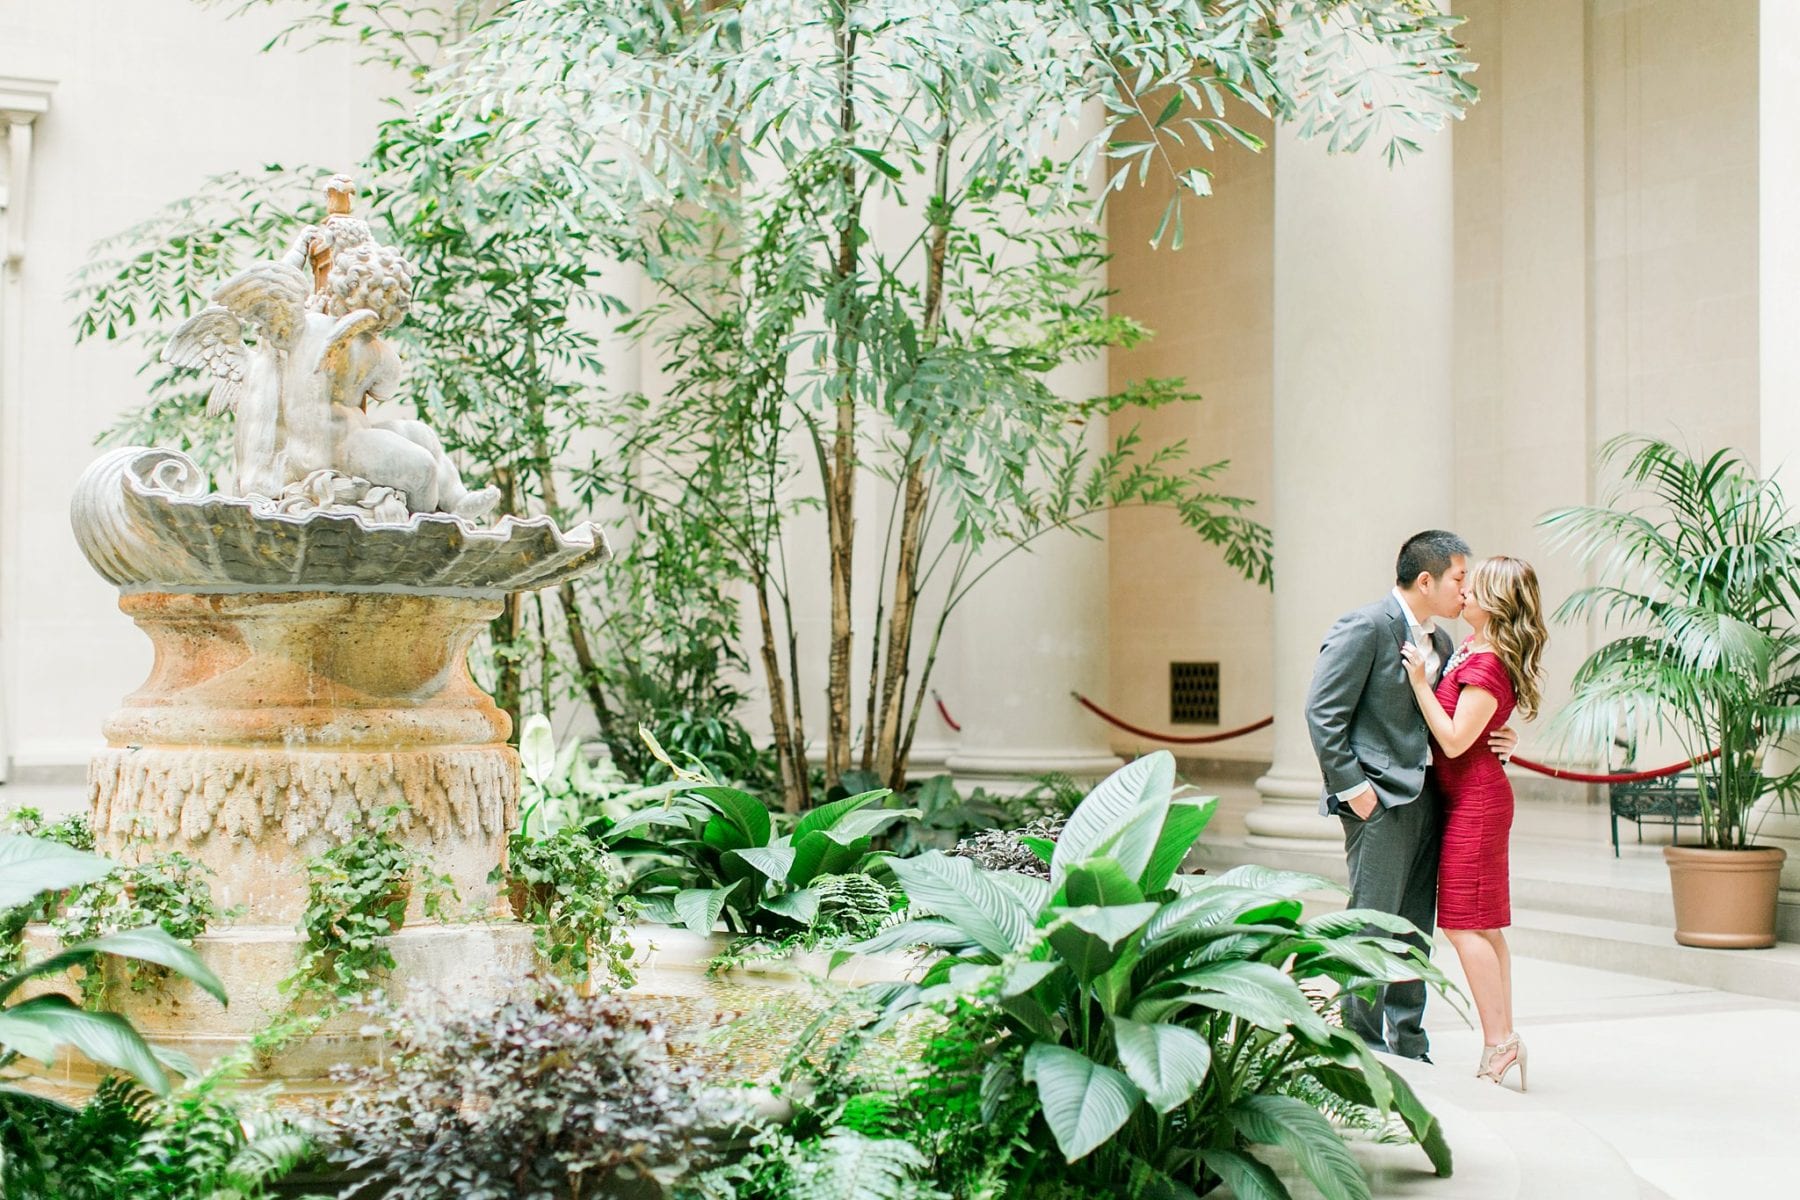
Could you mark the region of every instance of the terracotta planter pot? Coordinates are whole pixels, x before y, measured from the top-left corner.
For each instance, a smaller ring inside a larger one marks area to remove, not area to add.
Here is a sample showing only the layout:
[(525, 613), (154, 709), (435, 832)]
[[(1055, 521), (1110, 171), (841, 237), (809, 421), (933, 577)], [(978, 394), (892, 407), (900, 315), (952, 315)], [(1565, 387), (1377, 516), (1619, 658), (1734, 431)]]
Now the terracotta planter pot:
[(412, 892), (412, 885), (410, 881), (406, 881), (394, 888), (383, 897), (380, 903), (381, 909), (390, 909), (397, 905), (402, 915), (397, 919), (390, 918), (390, 933), (398, 932), (405, 924), (405, 910), (409, 903)]
[(550, 882), (531, 883), (519, 878), (509, 878), (508, 883), (508, 901), (515, 918), (520, 921), (529, 921), (533, 912), (547, 910), (556, 896), (555, 884)]
[(1672, 846), (1663, 849), (1670, 872), (1676, 922), (1675, 939), (1679, 944), (1704, 948), (1745, 949), (1768, 948), (1776, 944), (1776, 914), (1781, 872), (1787, 852), (1777, 848), (1722, 850)]

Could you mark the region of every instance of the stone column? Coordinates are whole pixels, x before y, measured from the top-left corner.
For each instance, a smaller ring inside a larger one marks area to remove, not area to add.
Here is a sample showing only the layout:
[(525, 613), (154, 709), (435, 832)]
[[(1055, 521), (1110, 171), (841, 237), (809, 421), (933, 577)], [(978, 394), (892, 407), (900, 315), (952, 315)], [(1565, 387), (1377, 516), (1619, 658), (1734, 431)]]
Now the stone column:
[[(935, 678), (962, 730), (945, 766), (962, 784), (1015, 789), (1048, 772), (1092, 781), (1124, 765), (1111, 749), (1105, 726), (1074, 702), (1072, 691), (1105, 698), (1109, 689), (1108, 559), (1104, 513), (1088, 524), (1096, 539), (1067, 532), (1048, 533), (1027, 552), (1017, 553), (985, 579), (950, 621), (960, 647), (960, 663), (940, 661)], [(1051, 378), (1063, 395), (1099, 396), (1108, 390), (1108, 364), (1103, 353), (1090, 361), (1063, 366)], [(1105, 422), (1089, 422), (1086, 435), (1089, 453), (1103, 451), (1108, 437)]]
[[(1793, 335), (1800, 326), (1800, 230), (1791, 218), (1800, 202), (1800, 147), (1792, 136), (1793, 122), (1800, 117), (1800, 13), (1800, 6), (1781, 0), (1762, 0), (1759, 15), (1758, 277), (1759, 361), (1759, 469), (1779, 479), (1791, 503), (1800, 503), (1800, 387), (1800, 348)], [(1789, 853), (1782, 875), (1782, 938), (1800, 937), (1800, 929), (1792, 924), (1800, 913), (1800, 813), (1788, 812), (1772, 800), (1764, 802), (1753, 826), (1756, 844), (1783, 848)], [(1767, 770), (1787, 769), (1800, 754), (1800, 742), (1792, 740), (1778, 747)]]
[(11, 568), (18, 560), (15, 530), (21, 503), (18, 468), (24, 457), (19, 434), (23, 404), (20, 370), (23, 318), (19, 281), (25, 251), (26, 215), (30, 186), (34, 122), (48, 110), (52, 82), (0, 77), (0, 784), (8, 779), (11, 751), (10, 706), (17, 701), (11, 663), (18, 592)]
[(1273, 526), (1275, 541), (1274, 759), (1257, 786), (1264, 802), (1245, 817), (1252, 844), (1322, 850), (1338, 845), (1338, 823), (1315, 815), (1321, 781), (1304, 723), (1304, 699), (1321, 639), (1335, 617), (1390, 590), (1397, 547), (1413, 531), (1449, 524), (1452, 511), (1452, 160), (1448, 133), (1428, 139), (1424, 153), (1393, 170), (1372, 146), (1357, 154), (1328, 156), (1320, 142), (1302, 142), (1284, 125), (1275, 136)]

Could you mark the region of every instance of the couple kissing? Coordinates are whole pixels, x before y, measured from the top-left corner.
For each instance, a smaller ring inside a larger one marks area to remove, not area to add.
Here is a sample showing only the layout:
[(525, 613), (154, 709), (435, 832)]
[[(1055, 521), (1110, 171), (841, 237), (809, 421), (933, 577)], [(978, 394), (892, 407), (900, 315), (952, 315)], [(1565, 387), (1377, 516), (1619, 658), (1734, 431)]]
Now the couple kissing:
[[(1337, 816), (1343, 827), (1353, 906), (1401, 916), (1420, 931), (1404, 938), (1428, 955), (1432, 929), (1441, 927), (1458, 956), (1482, 1025), (1484, 1048), (1476, 1074), (1500, 1085), (1515, 1065), (1525, 1089), (1526, 1049), (1512, 1025), (1511, 962), (1503, 930), (1511, 923), (1508, 848), (1515, 799), (1503, 766), (1518, 741), (1508, 722), (1515, 711), (1529, 720), (1538, 711), (1545, 629), (1536, 574), (1528, 563), (1498, 556), (1471, 564), (1469, 545), (1453, 533), (1431, 529), (1408, 538), (1397, 555), (1395, 588), (1388, 596), (1339, 618), (1324, 640), (1307, 699), (1307, 725), (1324, 780), (1320, 814)], [(1345, 997), (1343, 1020), (1372, 1047), (1430, 1063), (1423, 1019), (1427, 989), (1422, 979), (1378, 985), (1370, 994)], [(1460, 617), (1473, 632), (1459, 647), (1434, 622)]]

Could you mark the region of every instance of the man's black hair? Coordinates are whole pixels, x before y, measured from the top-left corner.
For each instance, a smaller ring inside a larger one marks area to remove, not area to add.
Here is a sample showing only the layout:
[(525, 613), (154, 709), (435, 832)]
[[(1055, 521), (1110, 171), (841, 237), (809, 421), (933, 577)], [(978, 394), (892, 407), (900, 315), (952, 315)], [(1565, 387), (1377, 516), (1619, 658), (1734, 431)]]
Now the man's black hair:
[(1403, 589), (1410, 587), (1422, 572), (1435, 578), (1440, 577), (1450, 569), (1453, 556), (1470, 556), (1470, 546), (1456, 534), (1442, 530), (1428, 530), (1413, 535), (1406, 540), (1399, 552), (1396, 565), (1396, 585)]

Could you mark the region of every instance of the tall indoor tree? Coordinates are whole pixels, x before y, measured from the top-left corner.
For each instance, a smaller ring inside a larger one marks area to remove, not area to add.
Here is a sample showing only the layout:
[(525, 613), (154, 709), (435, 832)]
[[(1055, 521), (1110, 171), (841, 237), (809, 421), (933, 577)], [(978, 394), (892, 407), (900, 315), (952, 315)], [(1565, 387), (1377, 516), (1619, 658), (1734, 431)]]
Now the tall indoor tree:
[[(787, 808), (810, 798), (809, 752), (821, 752), (828, 786), (856, 767), (901, 784), (946, 621), (996, 563), (1121, 504), (1166, 504), (1249, 579), (1270, 579), (1269, 536), (1217, 482), (1224, 467), (1127, 435), (1102, 445), (1090, 432), (1117, 410), (1192, 398), (1180, 380), (1140, 380), (1106, 396), (1065, 396), (1051, 372), (1148, 334), (1106, 306), (1100, 216), (1107, 195), (1133, 184), (1168, 193), (1156, 240), (1181, 244), (1185, 200), (1210, 190), (1208, 171), (1180, 163), (1227, 140), (1260, 149), (1244, 118), (1273, 116), (1348, 152), (1373, 144), (1397, 160), (1474, 96), (1450, 18), (1428, 0), (572, 0), (225, 0), (224, 8), (279, 8), (292, 18), (277, 43), (349, 42), (396, 80), (396, 108), (363, 165), (383, 232), (422, 262), (426, 283), (407, 325), (416, 393), (472, 470), (500, 482), (512, 511), (576, 514), (621, 501), (641, 536), (628, 565), (593, 592), (511, 604), (493, 629), (494, 687), (514, 713), (570, 693), (591, 708), (618, 754), (632, 756), (631, 726), (677, 705), (735, 707), (731, 668), (740, 642), (734, 588), (748, 586)], [(293, 217), (317, 171), (272, 171), (228, 177), (107, 246), (80, 285), (83, 333), (145, 337), (135, 321), (190, 312), (224, 271)], [(652, 292), (632, 327), (661, 353), (669, 384), (653, 395), (607, 396), (589, 313), (612, 313), (604, 275), (617, 260), (637, 266)], [(828, 614), (823, 736), (808, 732), (793, 558), (824, 558)], [(205, 442), (194, 396), (165, 376), (127, 432)], [(874, 602), (853, 593), (859, 562), (879, 564)], [(810, 512), (823, 513), (824, 547), (803, 546)], [(859, 496), (889, 508), (884, 522), (857, 521)]]
[[(1170, 193), (1156, 239), (1181, 244), (1183, 198), (1209, 191), (1204, 168), (1177, 168), (1176, 146), (1261, 145), (1239, 114), (1273, 115), (1348, 151), (1375, 139), (1396, 160), (1473, 97), (1451, 18), (1426, 0), (1182, 0), (1153, 6), (1116, 0), (585, 0), (555, 5), (508, 3), (461, 45), (437, 101), (453, 121), (509, 116), (507, 169), (564, 171), (639, 223), (632, 254), (663, 292), (639, 326), (668, 350), (675, 384), (633, 413), (632, 471), (592, 477), (592, 487), (687, 507), (713, 505), (753, 589), (762, 637), (761, 660), (789, 808), (805, 802), (809, 745), (789, 560), (795, 508), (813, 504), (825, 514), (829, 620), (822, 755), (828, 787), (856, 766), (901, 784), (944, 620), (999, 558), (1123, 503), (1167, 504), (1250, 579), (1269, 580), (1268, 534), (1214, 485), (1222, 464), (1190, 465), (1181, 446), (1146, 452), (1133, 434), (1093, 453), (1083, 429), (1122, 408), (1190, 398), (1178, 380), (1147, 380), (1111, 396), (1065, 397), (1048, 379), (1054, 368), (1142, 338), (1145, 330), (1107, 311), (1097, 271), (1105, 252), (1094, 220), (1111, 191), (1153, 179)], [(858, 492), (874, 477), (891, 487), (891, 515), (873, 535), (856, 522)], [(874, 620), (859, 629), (853, 584), (859, 559), (880, 556)], [(863, 704), (851, 694), (855, 665), (869, 663)]]

